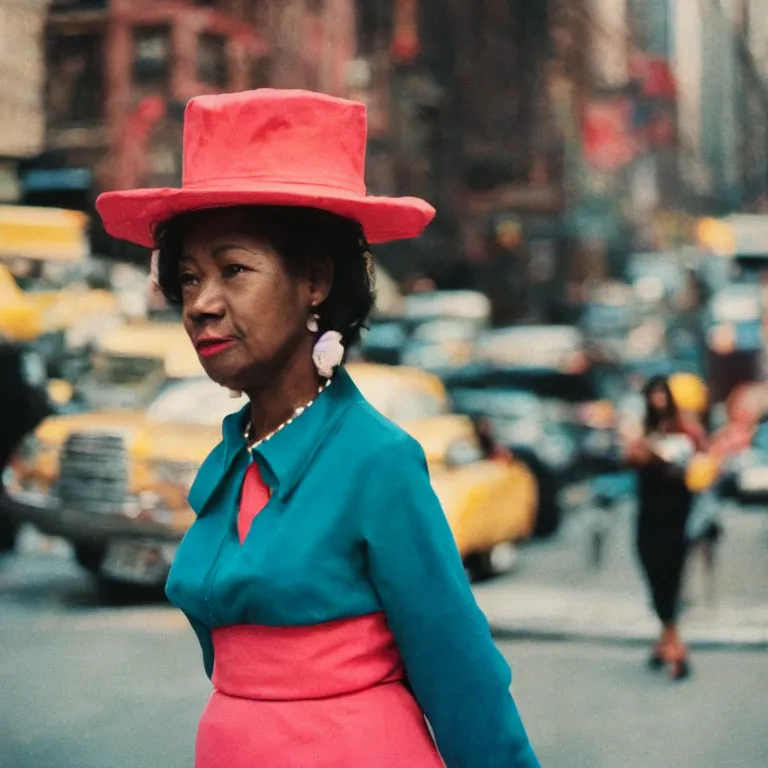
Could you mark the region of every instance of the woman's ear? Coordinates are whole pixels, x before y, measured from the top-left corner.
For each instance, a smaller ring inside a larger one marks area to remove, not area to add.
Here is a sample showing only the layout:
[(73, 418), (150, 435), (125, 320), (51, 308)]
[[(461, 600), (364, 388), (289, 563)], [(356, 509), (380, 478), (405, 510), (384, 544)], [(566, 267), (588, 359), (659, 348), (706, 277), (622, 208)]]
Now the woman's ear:
[(334, 275), (334, 266), (332, 260), (327, 257), (312, 260), (309, 271), (309, 279), (310, 299), (312, 306), (319, 306), (327, 299), (332, 287)]

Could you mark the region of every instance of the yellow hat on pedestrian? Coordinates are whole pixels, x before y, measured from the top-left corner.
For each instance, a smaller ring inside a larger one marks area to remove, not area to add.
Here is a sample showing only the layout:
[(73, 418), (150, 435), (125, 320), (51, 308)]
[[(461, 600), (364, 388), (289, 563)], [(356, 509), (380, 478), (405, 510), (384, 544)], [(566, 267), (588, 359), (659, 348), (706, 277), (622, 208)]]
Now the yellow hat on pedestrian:
[(675, 403), (679, 409), (700, 414), (706, 411), (709, 399), (707, 387), (699, 377), (691, 373), (674, 373), (668, 379), (669, 386)]

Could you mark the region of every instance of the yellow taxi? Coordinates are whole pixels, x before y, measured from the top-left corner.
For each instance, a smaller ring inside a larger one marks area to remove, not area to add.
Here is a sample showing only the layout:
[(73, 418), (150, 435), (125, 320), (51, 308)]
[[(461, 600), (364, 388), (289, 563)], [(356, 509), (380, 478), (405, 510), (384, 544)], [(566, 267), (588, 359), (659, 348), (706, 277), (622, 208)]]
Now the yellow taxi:
[[(232, 400), (226, 390), (197, 374), (166, 388), (142, 411), (109, 410), (51, 418), (42, 424), (12, 459), (5, 482), (16, 516), (49, 534), (63, 536), (73, 544), (78, 562), (107, 581), (156, 586), (164, 582), (179, 540), (194, 518), (185, 498), (199, 465), (220, 438), (222, 418), (243, 406), (242, 400)], [(500, 562), (492, 556), (497, 549), (529, 537), (534, 529), (537, 510), (537, 483), (527, 467), (513, 459), (504, 462), (483, 457), (471, 420), (451, 413), (445, 391), (437, 378), (418, 370), (352, 363), (348, 372), (374, 407), (408, 431), (424, 447), (431, 477), (463, 557), (479, 575), (487, 575)]]
[(116, 320), (120, 314), (117, 298), (111, 291), (91, 288), (85, 282), (85, 265), (90, 253), (87, 237), (87, 217), (80, 212), (55, 209), (0, 205), (0, 334), (14, 341), (29, 344), (39, 352), (49, 366), (55, 369), (61, 366), (68, 349), (78, 351), (92, 340), (111, 318)]

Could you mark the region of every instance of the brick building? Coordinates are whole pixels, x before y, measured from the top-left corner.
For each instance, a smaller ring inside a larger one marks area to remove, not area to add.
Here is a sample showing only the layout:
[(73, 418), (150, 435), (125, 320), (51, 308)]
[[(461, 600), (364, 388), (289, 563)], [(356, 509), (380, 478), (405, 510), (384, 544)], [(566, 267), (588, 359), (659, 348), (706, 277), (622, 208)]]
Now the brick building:
[[(345, 93), (346, 64), (355, 54), (354, 0), (96, 0), (53, 0), (46, 25), (48, 78), (46, 98), (47, 115), (46, 152), (27, 167), (25, 189), (28, 202), (92, 210), (94, 197), (101, 191), (146, 186), (177, 186), (181, 180), (182, 113), (187, 100), (197, 95), (262, 87), (304, 87), (340, 95)], [(115, 245), (95, 229), (96, 250), (115, 252)]]
[(0, 115), (0, 203), (16, 203), (21, 193), (17, 175), (17, 161), (42, 151), (44, 137), (43, 93), (45, 76), (43, 48), (43, 32), (47, 2), (43, 0), (9, 0), (0, 6)]

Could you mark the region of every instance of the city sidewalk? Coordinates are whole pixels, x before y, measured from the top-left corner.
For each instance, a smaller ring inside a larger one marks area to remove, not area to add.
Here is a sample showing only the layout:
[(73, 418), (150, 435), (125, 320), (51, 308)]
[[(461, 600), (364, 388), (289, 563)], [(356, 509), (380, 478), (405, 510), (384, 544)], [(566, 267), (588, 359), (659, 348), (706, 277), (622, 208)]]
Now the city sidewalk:
[[(522, 550), (518, 567), (513, 574), (475, 586), (475, 594), (497, 637), (526, 637), (648, 644), (658, 637), (658, 624), (650, 608), (637, 568), (632, 545), (633, 509), (625, 508), (615, 512), (609, 528), (604, 563), (599, 569), (590, 562), (591, 523), (593, 519), (589, 511), (571, 512), (558, 537), (550, 541), (533, 543)], [(722, 542), (714, 593), (706, 594), (704, 577), (695, 562), (687, 588), (689, 603), (683, 615), (682, 626), (685, 639), (694, 647), (729, 646), (768, 648), (768, 514), (749, 514), (729, 510), (725, 516), (725, 536)]]

